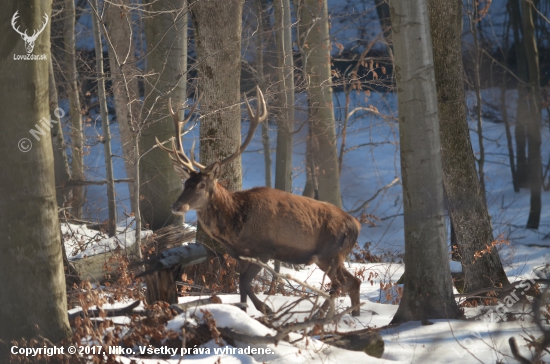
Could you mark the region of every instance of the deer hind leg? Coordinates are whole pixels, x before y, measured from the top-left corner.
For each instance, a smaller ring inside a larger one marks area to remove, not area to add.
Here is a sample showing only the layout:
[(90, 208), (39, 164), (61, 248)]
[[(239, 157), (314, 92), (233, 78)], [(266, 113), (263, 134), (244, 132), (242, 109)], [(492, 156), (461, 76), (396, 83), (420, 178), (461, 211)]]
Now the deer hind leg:
[[(360, 289), (361, 281), (342, 266), (338, 271), (339, 279), (343, 282), (342, 289), (343, 293), (347, 293), (350, 297), (352, 306), (357, 306), (360, 302)], [(352, 316), (360, 316), (360, 310), (358, 306), (357, 308), (352, 311)]]
[(272, 310), (268, 306), (256, 297), (251, 286), (251, 282), (262, 269), (259, 265), (247, 262), (240, 260), (239, 263), (241, 268), (240, 269), (239, 287), (240, 291), (241, 303), (247, 303), (247, 297), (249, 297), (257, 310), (258, 310), (266, 315), (272, 315)]

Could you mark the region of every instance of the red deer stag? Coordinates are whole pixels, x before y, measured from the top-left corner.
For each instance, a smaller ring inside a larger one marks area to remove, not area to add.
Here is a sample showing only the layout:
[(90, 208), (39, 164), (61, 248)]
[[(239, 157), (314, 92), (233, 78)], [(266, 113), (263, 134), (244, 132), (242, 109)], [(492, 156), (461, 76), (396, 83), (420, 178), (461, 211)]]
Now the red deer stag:
[[(183, 149), (181, 139), (182, 129), (193, 113), (194, 106), (186, 120), (180, 121), (169, 101), (169, 109), (175, 125), (176, 136), (171, 149), (163, 146), (157, 139), (157, 145), (169, 154), (176, 171), (185, 182), (183, 192), (172, 206), (173, 213), (182, 215), (191, 210), (196, 210), (199, 222), (209, 236), (222, 244), (230, 255), (239, 261), (241, 302), (246, 303), (247, 295), (258, 310), (267, 314), (272, 313), (268, 306), (257, 298), (251, 287), (251, 282), (261, 269), (258, 265), (239, 259), (239, 256), (256, 258), (265, 263), (271, 259), (293, 264), (317, 264), (331, 280), (333, 295), (337, 292), (349, 293), (352, 305), (358, 305), (360, 301), (360, 281), (344, 268), (344, 261), (356, 242), (360, 228), (360, 222), (334, 205), (270, 188), (260, 187), (242, 191), (229, 191), (217, 182), (223, 166), (231, 162), (243, 152), (251, 140), (256, 128), (268, 115), (262, 92), (257, 88), (258, 112), (254, 114), (245, 96), (245, 100), (250, 118), (250, 125), (247, 137), (235, 153), (206, 167), (194, 160), (193, 148), (188, 159)], [(360, 316), (358, 308), (351, 313), (355, 316)]]

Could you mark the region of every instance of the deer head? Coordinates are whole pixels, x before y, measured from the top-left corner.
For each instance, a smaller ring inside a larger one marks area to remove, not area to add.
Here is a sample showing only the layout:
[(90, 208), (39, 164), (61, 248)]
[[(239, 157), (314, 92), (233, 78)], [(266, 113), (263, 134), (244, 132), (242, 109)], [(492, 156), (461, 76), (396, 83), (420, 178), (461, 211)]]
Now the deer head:
[(12, 18), (11, 24), (14, 30), (19, 34), (20, 34), (25, 43), (25, 47), (28, 54), (32, 53), (37, 38), (45, 28), (48, 22), (49, 18), (47, 14), (44, 14), (44, 21), (42, 27), (38, 30), (34, 30), (32, 36), (27, 35), (27, 29), (24, 33), (19, 30), (19, 26), (16, 27), (16, 21), (18, 17), (19, 19), (18, 11), (16, 11)]
[(177, 214), (184, 215), (187, 211), (192, 210), (200, 211), (207, 203), (215, 188), (223, 166), (230, 163), (235, 159), (246, 149), (252, 138), (255, 130), (259, 123), (264, 121), (267, 116), (267, 110), (264, 97), (258, 86), (257, 89), (258, 113), (254, 113), (246, 96), (244, 97), (250, 120), (250, 125), (247, 136), (241, 146), (231, 155), (224, 159), (205, 166), (194, 160), (194, 142), (188, 158), (184, 151), (181, 140), (182, 130), (191, 117), (200, 99), (195, 104), (192, 108), (188, 117), (180, 121), (177, 113), (172, 108), (171, 101), (169, 98), (169, 111), (175, 126), (175, 138), (172, 138), (172, 149), (165, 147), (156, 139), (158, 147), (167, 152), (172, 160), (174, 169), (181, 178), (185, 180), (183, 192), (177, 200), (172, 206), (172, 213)]

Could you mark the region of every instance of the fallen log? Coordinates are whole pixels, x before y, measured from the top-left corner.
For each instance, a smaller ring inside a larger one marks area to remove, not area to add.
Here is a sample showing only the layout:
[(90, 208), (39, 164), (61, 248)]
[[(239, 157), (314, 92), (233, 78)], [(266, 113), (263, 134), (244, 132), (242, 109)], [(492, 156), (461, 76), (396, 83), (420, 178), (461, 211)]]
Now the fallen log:
[(149, 259), (132, 264), (132, 266), (139, 266), (143, 265), (149, 267), (145, 271), (137, 275), (136, 278), (137, 278), (156, 272), (176, 266), (184, 267), (201, 263), (207, 259), (207, 252), (202, 244), (195, 243), (175, 247), (164, 251)]

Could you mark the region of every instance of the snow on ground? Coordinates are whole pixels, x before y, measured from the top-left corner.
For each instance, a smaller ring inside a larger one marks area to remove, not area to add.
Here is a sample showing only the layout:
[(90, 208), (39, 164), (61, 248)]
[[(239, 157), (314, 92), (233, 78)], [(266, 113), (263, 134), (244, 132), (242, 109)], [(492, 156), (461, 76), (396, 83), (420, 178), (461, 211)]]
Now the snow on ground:
[[(350, 331), (368, 328), (380, 328), (389, 324), (398, 306), (390, 303), (397, 298), (396, 288), (381, 290), (382, 285), (396, 282), (404, 272), (402, 260), (404, 250), (401, 186), (397, 183), (384, 190), (400, 173), (395, 95), (372, 92), (366, 105), (374, 105), (385, 119), (368, 111), (358, 111), (350, 121), (346, 149), (353, 149), (345, 156), (341, 180), (344, 208), (352, 211), (376, 195), (363, 209), (356, 211), (377, 215), (376, 227), (363, 226), (359, 244), (370, 242), (371, 253), (382, 255), (384, 262), (366, 264), (348, 263), (351, 271), (363, 270), (366, 278), (361, 287), (361, 317), (345, 316), (338, 324), (338, 331)], [(491, 324), (483, 321), (433, 320), (433, 325), (422, 326), (418, 321), (380, 330), (386, 346), (383, 359), (367, 358), (364, 354), (326, 346), (314, 339), (298, 341), (292, 345), (282, 341), (269, 355), (223, 354), (186, 355), (182, 362), (213, 363), (220, 356), (222, 363), (254, 363), (259, 362), (282, 363), (338, 363), (347, 362), (425, 363), (516, 362), (511, 357), (508, 340), (512, 336), (516, 338), (523, 354), (529, 356), (523, 337), (531, 333), (535, 336), (540, 335), (530, 315), (526, 315), (524, 321), (500, 322), (500, 315)], [(504, 124), (496, 122), (500, 116), (487, 106), (483, 128), (486, 158), (485, 164), (487, 199), (495, 236), (508, 241), (499, 247), (500, 255), (509, 278), (513, 281), (535, 277), (534, 270), (543, 271), (550, 260), (550, 193), (543, 192), (541, 223), (538, 232), (524, 229), (529, 211), (529, 191), (513, 192), (511, 181)], [(120, 232), (116, 239), (106, 239), (96, 231), (73, 225), (62, 226), (64, 235), (74, 231), (75, 241), (96, 240), (96, 244), (81, 248), (75, 258), (92, 255), (113, 248), (125, 241), (130, 246), (133, 242), (133, 233), (130, 221), (119, 224)], [(229, 305), (208, 305), (219, 325), (259, 335), (266, 335), (270, 330), (253, 319), (262, 315), (250, 304), (247, 314)], [(243, 157), (243, 186), (247, 188), (264, 184), (264, 159), (259, 130)], [(305, 182), (304, 163), (306, 129), (294, 136), (293, 178), (294, 192), (300, 194)], [(298, 271), (283, 268), (284, 272), (319, 288), (325, 274), (314, 265)], [(257, 296), (276, 309), (299, 298), (292, 296)], [(550, 133), (546, 125), (543, 129), (542, 157), (547, 164), (550, 147)], [(507, 91), (507, 103), (510, 118), (514, 119), (516, 93)], [(500, 97), (499, 90), (491, 89), (483, 91), (483, 99), (489, 104)], [(299, 319), (305, 318), (313, 305), (304, 301), (295, 310), (305, 312), (294, 316)], [(474, 152), (478, 156), (478, 142), (475, 123), (471, 121), (471, 135)], [(352, 107), (365, 105), (364, 95), (352, 94)], [(184, 137), (184, 147), (190, 148), (199, 128)], [(223, 303), (239, 302), (239, 295), (221, 295)], [(339, 310), (350, 305), (349, 297), (342, 297), (337, 302)], [(517, 302), (510, 310), (521, 312), (528, 311), (529, 307)], [(466, 308), (466, 316), (472, 317), (481, 313), (480, 308)], [(169, 327), (177, 328), (186, 318), (182, 315), (170, 323)], [(92, 150), (91, 157), (100, 169), (102, 159)], [(274, 159), (275, 127), (271, 126), (270, 134)], [(462, 269), (459, 264), (451, 262), (451, 269), (456, 272)], [(176, 356), (163, 362), (178, 363), (182, 357)], [(157, 363), (159, 359), (138, 359), (143, 363)], [(195, 296), (179, 298), (183, 302), (199, 298)], [(467, 104), (471, 107), (476, 103), (469, 94)], [(187, 222), (196, 219), (193, 213), (187, 213)], [(297, 114), (297, 124), (304, 120), (304, 114)], [(122, 195), (126, 187), (120, 184), (118, 191)], [(338, 100), (343, 107), (343, 95), (337, 94)], [(76, 250), (67, 246), (69, 257)], [(216, 345), (212, 342), (205, 345), (213, 350)], [(237, 347), (246, 348), (245, 343), (236, 343)], [(298, 97), (297, 103), (304, 102), (303, 97)], [(243, 126), (243, 134), (248, 126), (246, 121)], [(130, 358), (121, 358), (126, 362), (130, 362)]]

